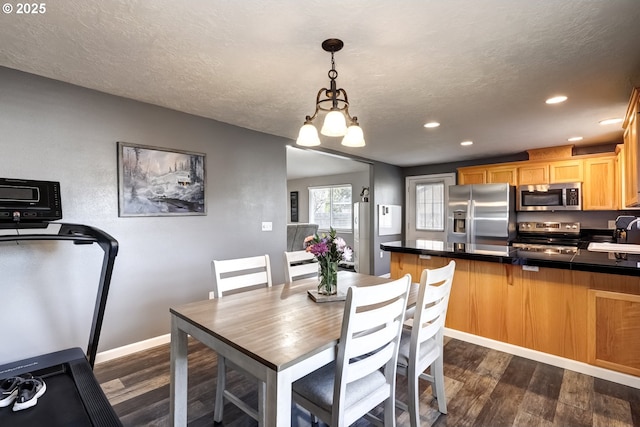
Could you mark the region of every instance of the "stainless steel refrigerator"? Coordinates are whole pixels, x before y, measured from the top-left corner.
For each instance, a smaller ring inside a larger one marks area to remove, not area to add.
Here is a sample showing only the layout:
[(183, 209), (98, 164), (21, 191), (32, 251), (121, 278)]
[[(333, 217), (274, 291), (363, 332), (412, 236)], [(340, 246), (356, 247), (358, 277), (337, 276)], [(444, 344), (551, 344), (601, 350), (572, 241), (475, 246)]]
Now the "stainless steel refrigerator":
[(479, 243), (496, 244), (505, 243), (513, 239), (516, 233), (515, 208), (515, 187), (501, 183), (499, 184), (479, 184), (450, 186), (449, 191), (447, 215), (447, 237), (449, 242), (460, 243)]

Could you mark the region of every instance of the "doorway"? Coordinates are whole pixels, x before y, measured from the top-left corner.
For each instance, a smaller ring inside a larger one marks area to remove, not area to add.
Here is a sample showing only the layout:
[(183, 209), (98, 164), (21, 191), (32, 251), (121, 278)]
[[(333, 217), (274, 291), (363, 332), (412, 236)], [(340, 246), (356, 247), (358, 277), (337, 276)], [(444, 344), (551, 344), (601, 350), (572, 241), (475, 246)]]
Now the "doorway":
[[(364, 199), (363, 193), (368, 193), (370, 186), (372, 164), (342, 156), (310, 149), (301, 149), (287, 145), (287, 223), (293, 223), (291, 200), (295, 200), (294, 212), (297, 216), (297, 223), (317, 222), (320, 227), (319, 232), (327, 231), (328, 227), (333, 227), (349, 246), (360, 253), (354, 255), (359, 259), (370, 259), (371, 248), (369, 247), (370, 224), (366, 222), (354, 224), (354, 209), (363, 207), (353, 205), (360, 202)], [(372, 202), (365, 202), (372, 217)], [(319, 197), (326, 193), (327, 197)], [(313, 193), (315, 197), (309, 197)]]
[(455, 184), (455, 172), (445, 174), (438, 174), (407, 177), (406, 182), (407, 199), (405, 208), (406, 214), (405, 228), (406, 232), (406, 240), (423, 239), (445, 241), (447, 233), (446, 208), (448, 201), (448, 187)]

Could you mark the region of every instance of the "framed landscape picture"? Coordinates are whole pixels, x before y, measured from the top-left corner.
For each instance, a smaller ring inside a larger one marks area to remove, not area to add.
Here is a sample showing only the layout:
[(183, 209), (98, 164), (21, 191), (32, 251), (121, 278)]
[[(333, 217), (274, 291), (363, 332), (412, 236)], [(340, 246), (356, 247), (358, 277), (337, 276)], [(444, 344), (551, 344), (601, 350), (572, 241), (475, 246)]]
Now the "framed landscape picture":
[(205, 154), (119, 142), (118, 143), (118, 173), (119, 217), (151, 216), (206, 215), (205, 194)]

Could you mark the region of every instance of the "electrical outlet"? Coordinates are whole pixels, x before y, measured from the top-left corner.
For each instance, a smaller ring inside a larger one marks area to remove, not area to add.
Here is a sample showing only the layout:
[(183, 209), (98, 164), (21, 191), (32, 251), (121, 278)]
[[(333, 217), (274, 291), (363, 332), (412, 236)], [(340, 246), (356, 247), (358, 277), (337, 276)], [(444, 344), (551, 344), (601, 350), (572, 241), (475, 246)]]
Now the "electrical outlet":
[(272, 231), (272, 222), (262, 222), (262, 226), (261, 230), (264, 231)]
[(384, 252), (382, 251), (380, 251), (380, 258), (383, 258), (384, 256)]
[(616, 221), (614, 220), (609, 220), (608, 223), (608, 229), (615, 229), (616, 227)]

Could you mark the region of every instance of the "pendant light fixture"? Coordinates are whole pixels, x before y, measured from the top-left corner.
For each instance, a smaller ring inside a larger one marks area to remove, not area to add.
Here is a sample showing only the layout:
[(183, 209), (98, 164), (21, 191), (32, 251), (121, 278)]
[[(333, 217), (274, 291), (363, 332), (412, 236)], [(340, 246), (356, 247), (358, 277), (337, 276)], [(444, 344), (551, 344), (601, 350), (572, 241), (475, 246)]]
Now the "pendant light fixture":
[(327, 39), (322, 44), (322, 48), (326, 51), (331, 53), (331, 69), (328, 73), (330, 80), (330, 88), (321, 88), (317, 95), (315, 113), (311, 116), (307, 116), (298, 136), (297, 144), (303, 146), (314, 146), (321, 145), (317, 130), (313, 123), (320, 111), (327, 113), (321, 130), (322, 135), (333, 137), (343, 137), (342, 145), (349, 147), (360, 147), (365, 146), (364, 136), (356, 117), (351, 117), (348, 110), (349, 106), (348, 97), (345, 90), (337, 87), (336, 80), (338, 73), (335, 68), (334, 53), (340, 51), (345, 44), (339, 39)]

